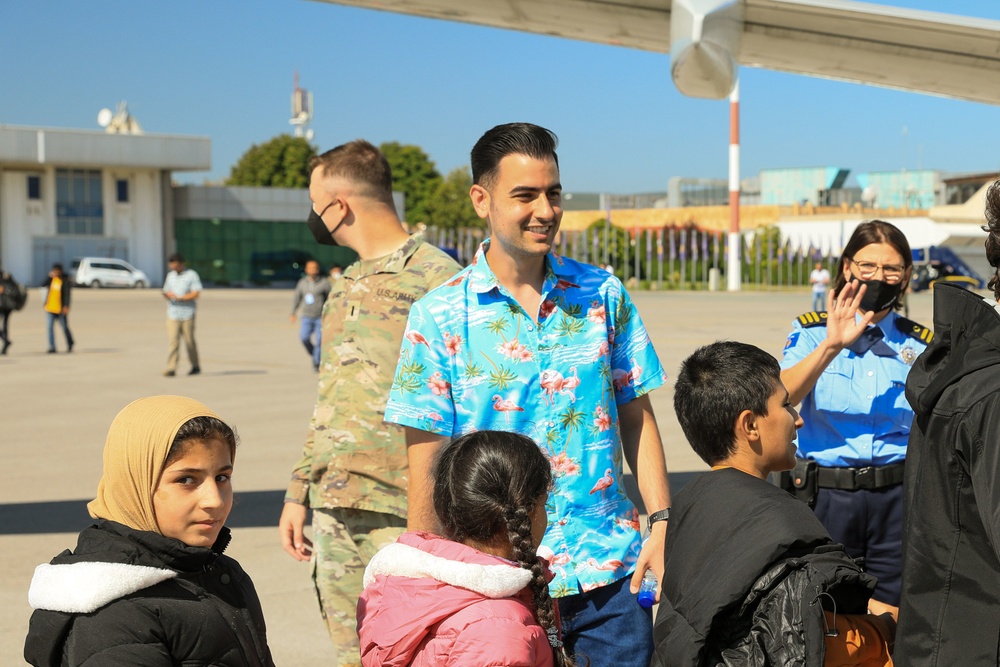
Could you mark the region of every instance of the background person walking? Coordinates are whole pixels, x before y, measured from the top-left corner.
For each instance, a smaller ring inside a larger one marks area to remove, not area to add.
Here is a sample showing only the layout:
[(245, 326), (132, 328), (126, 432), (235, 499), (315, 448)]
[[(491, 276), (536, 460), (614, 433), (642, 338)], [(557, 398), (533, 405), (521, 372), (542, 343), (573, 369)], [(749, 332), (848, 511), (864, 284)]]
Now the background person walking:
[(0, 340), (2, 347), (0, 354), (6, 355), (11, 343), (9, 336), (9, 319), (11, 312), (21, 309), (24, 305), (27, 294), (23, 286), (16, 282), (9, 272), (0, 270)]
[(171, 270), (166, 277), (163, 288), (163, 296), (168, 300), (167, 315), (168, 353), (167, 367), (163, 376), (171, 377), (175, 375), (179, 359), (179, 350), (180, 338), (183, 337), (191, 367), (188, 375), (196, 375), (200, 373), (199, 358), (194, 334), (195, 328), (196, 300), (202, 290), (202, 286), (199, 275), (193, 270), (185, 267), (183, 257), (176, 253), (168, 257), (168, 265)]
[(63, 329), (67, 345), (67, 352), (72, 352), (74, 345), (74, 339), (68, 325), (68, 316), (70, 305), (72, 284), (65, 276), (62, 264), (55, 263), (42, 287), (46, 289), (46, 296), (43, 306), (47, 315), (48, 353), (52, 354), (56, 353), (54, 330), (54, 325), (57, 320)]
[(311, 260), (305, 264), (305, 274), (298, 282), (296, 286), (292, 311), (290, 318), (293, 323), (296, 318), (296, 313), (301, 305), (302, 310), (299, 336), (303, 345), (312, 359), (314, 370), (319, 371), (322, 343), (321, 321), (325, 302), (330, 293), (332, 284), (330, 280), (320, 276), (320, 267), (317, 261)]

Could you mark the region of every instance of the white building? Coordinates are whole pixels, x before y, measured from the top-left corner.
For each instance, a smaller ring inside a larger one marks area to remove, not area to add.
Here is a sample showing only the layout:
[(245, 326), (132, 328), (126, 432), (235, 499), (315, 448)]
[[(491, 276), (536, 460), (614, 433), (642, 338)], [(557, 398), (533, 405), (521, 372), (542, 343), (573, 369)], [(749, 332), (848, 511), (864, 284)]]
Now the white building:
[(52, 263), (61, 262), (68, 272), (73, 258), (85, 256), (121, 257), (146, 272), (155, 284), (160, 284), (165, 273), (165, 255), (174, 250), (172, 171), (209, 171), (211, 164), (209, 138), (146, 134), (134, 135), (89, 131), (0, 125), (0, 265), (22, 282), (36, 286), (44, 279)]

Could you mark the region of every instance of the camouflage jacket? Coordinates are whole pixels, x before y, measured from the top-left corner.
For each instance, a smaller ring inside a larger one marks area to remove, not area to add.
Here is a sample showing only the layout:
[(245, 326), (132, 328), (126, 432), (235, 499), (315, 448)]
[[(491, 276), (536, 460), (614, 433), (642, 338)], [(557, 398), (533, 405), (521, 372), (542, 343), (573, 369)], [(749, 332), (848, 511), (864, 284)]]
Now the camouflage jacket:
[(322, 311), (322, 352), (318, 394), (302, 457), (294, 468), (285, 500), (322, 508), (345, 507), (406, 516), (408, 473), (404, 432), (400, 426), (383, 422), (385, 405), (395, 371), (408, 314), (413, 303), (459, 270), (458, 264), (439, 249), (424, 242), (421, 234), (415, 234), (400, 249), (382, 258), (355, 262), (345, 270), (343, 277), (336, 281)]

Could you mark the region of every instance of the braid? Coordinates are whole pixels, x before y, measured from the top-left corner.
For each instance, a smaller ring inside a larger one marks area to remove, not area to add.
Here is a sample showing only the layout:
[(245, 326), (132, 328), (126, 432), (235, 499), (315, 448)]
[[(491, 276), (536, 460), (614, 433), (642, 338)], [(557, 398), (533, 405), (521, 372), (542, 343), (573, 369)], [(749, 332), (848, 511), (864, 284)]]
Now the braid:
[(545, 632), (552, 647), (555, 667), (576, 667), (567, 655), (560, 640), (556, 612), (543, 566), (536, 554), (537, 545), (532, 535), (532, 517), (535, 511), (543, 511), (552, 478), (549, 461), (532, 440), (520, 434), (497, 431), (478, 431), (461, 436), (442, 449), (436, 462), (433, 498), (435, 511), (441, 522), (445, 537), (458, 542), (485, 544), (509, 541), (512, 556), (520, 566), (532, 574), (528, 588), (532, 591), (535, 618)]
[(531, 522), (528, 510), (522, 507), (506, 507), (504, 513), (507, 525), (508, 536), (513, 547), (513, 554), (522, 568), (530, 571), (533, 575), (528, 587), (532, 591), (536, 619), (545, 632), (552, 647), (555, 667), (574, 667), (574, 663), (566, 653), (560, 638), (555, 616), (554, 603), (549, 593), (548, 583), (540, 560), (535, 553), (537, 548), (531, 533)]

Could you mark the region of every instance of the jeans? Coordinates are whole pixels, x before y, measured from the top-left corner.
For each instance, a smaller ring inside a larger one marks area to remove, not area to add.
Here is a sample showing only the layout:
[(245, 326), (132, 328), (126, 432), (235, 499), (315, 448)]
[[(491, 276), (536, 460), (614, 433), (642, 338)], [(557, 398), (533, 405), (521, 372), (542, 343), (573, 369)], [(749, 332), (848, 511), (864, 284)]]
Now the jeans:
[[(580, 594), (557, 598), (562, 624), (564, 642), (568, 654), (584, 656), (590, 660), (590, 666), (645, 667), (649, 665), (653, 650), (652, 629), (652, 610), (640, 607), (635, 596), (629, 589), (631, 575), (611, 584)], [(578, 665), (587, 661), (576, 659)]]
[(69, 328), (67, 315), (60, 313), (57, 314), (46, 311), (47, 319), (47, 327), (49, 350), (55, 350), (54, 322), (58, 320), (62, 327), (66, 340), (68, 351), (72, 350), (74, 344), (74, 340)]
[(827, 291), (821, 292), (813, 292), (813, 310), (819, 312), (826, 312), (826, 303)]
[[(302, 343), (308, 352), (313, 358), (313, 363), (314, 367), (318, 367), (320, 363), (321, 349), (321, 318), (300, 317), (300, 331), (299, 336)], [(315, 341), (312, 340), (315, 334)]]

